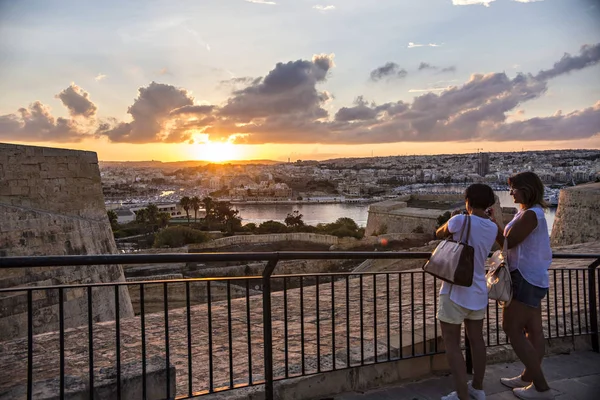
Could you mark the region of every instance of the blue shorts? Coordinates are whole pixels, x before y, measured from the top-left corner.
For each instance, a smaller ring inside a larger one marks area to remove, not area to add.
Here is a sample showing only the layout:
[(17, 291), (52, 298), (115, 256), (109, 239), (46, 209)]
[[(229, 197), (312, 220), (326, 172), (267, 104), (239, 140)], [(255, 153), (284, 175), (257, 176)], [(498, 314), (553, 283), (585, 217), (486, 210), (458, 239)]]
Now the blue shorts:
[(519, 270), (511, 271), (511, 275), (513, 291), (513, 300), (516, 300), (528, 306), (535, 308), (540, 307), (541, 301), (548, 293), (548, 288), (542, 288), (531, 284), (525, 280)]

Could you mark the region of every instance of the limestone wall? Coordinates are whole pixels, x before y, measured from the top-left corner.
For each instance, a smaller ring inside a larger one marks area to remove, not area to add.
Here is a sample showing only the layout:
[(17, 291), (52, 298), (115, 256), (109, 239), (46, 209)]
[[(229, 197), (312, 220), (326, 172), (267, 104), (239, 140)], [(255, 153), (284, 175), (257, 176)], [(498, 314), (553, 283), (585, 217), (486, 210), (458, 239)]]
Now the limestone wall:
[(211, 249), (231, 246), (236, 245), (242, 245), (279, 242), (284, 241), (288, 241), (309, 242), (318, 244), (333, 245), (337, 245), (344, 242), (351, 241), (356, 241), (356, 239), (350, 238), (339, 239), (336, 236), (299, 232), (297, 233), (267, 234), (257, 235), (242, 235), (226, 237), (200, 244), (195, 244), (188, 246), (191, 252), (204, 249)]
[[(111, 254), (117, 251), (104, 205), (96, 153), (6, 144), (0, 144), (0, 264), (2, 256), (28, 256), (94, 254)], [(0, 276), (0, 288), (20, 286), (47, 286), (63, 284), (125, 281), (122, 268), (116, 265), (97, 266), (3, 269)], [(0, 293), (0, 341), (27, 335), (27, 292)], [(41, 333), (58, 329), (58, 289), (48, 289), (33, 292), (34, 333)], [(69, 328), (87, 323), (87, 292), (83, 289), (69, 289), (64, 292), (65, 327)], [(95, 288), (93, 292), (93, 320), (98, 321), (114, 320), (114, 288)], [(120, 313), (124, 316), (133, 316), (133, 311), (127, 288), (120, 288)]]
[(591, 183), (577, 186), (561, 190), (557, 210), (551, 235), (551, 245), (557, 246), (596, 241), (600, 240), (600, 183)]

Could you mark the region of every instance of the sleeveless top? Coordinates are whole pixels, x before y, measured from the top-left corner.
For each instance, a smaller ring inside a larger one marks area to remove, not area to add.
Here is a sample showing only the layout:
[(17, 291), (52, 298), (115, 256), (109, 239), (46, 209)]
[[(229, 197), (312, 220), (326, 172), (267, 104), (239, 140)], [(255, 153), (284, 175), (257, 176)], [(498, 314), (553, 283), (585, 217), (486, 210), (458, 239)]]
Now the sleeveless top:
[(506, 226), (504, 233), (505, 237), (510, 229), (514, 224), (525, 212), (530, 211), (535, 212), (537, 219), (537, 226), (522, 242), (515, 247), (508, 249), (508, 261), (510, 271), (518, 270), (526, 281), (535, 286), (543, 288), (549, 288), (549, 283), (548, 270), (552, 262), (552, 251), (550, 245), (550, 241), (547, 224), (543, 208), (539, 204), (526, 210), (520, 210)]

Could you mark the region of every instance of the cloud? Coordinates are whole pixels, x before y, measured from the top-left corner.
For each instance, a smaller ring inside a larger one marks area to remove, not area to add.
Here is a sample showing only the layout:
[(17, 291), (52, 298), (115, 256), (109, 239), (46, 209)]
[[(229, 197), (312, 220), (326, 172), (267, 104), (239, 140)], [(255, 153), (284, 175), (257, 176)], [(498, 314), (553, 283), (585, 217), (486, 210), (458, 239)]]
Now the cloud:
[(431, 43), (427, 44), (418, 44), (413, 42), (409, 42), (407, 48), (415, 48), (427, 46), (428, 47), (439, 47), (442, 45), (440, 44)]
[(580, 56), (572, 56), (566, 52), (563, 56), (551, 69), (540, 71), (536, 76), (537, 79), (545, 80), (553, 78), (560, 75), (568, 73), (575, 70), (578, 70), (600, 63), (600, 43), (593, 45), (583, 45), (580, 49)]
[(94, 79), (94, 80), (98, 82), (106, 78), (107, 76), (107, 75), (99, 73)]
[[(228, 99), (219, 105), (196, 104), (194, 97), (185, 89), (154, 82), (139, 89), (138, 96), (128, 110), (132, 120), (127, 122), (109, 118), (99, 124), (89, 117), (87, 124), (97, 125), (94, 133), (85, 133), (76, 119), (54, 118), (47, 107), (38, 101), (14, 114), (0, 116), (0, 139), (73, 142), (92, 135), (105, 137), (114, 142), (141, 143), (165, 142), (174, 143), (191, 143), (197, 134), (208, 135), (209, 139), (251, 144), (286, 143), (368, 144), (373, 143), (504, 140), (530, 141), (587, 138), (600, 134), (600, 101), (590, 107), (569, 113), (558, 112), (551, 116), (528, 118), (520, 111), (523, 104), (547, 94), (549, 79), (597, 64), (599, 44), (583, 46), (577, 56), (566, 54), (549, 69), (540, 71), (537, 75), (521, 73), (511, 77), (503, 73), (473, 74), (468, 81), (461, 84), (446, 80), (432, 83), (431, 87), (411, 89), (416, 95), (412, 102), (394, 101), (378, 104), (358, 96), (352, 105), (339, 108), (330, 114), (325, 105), (333, 96), (318, 87), (326, 82), (334, 65), (333, 55), (316, 55), (311, 59), (277, 63), (264, 77), (233, 79), (246, 87), (232, 91)], [(72, 84), (58, 95), (73, 117), (94, 116), (96, 111), (86, 91)], [(373, 71), (375, 80), (397, 76), (403, 71), (396, 63), (388, 63)]]
[(482, 5), (486, 7), (489, 7), (490, 3), (494, 2), (496, 0), (452, 0), (452, 4), (455, 5), (459, 6), (478, 5)]
[(513, 0), (513, 1), (521, 3), (529, 3), (538, 2), (545, 1), (543, 0)]
[(274, 69), (269, 72), (263, 79), (255, 80), (252, 84), (245, 88), (234, 92), (232, 96), (218, 113), (223, 117), (235, 119), (240, 122), (248, 121), (254, 118), (263, 118), (288, 114), (301, 114), (316, 117), (327, 117), (327, 112), (320, 106), (331, 97), (325, 92), (318, 92), (316, 88), (317, 84), (325, 81), (329, 70), (334, 67), (333, 55), (314, 55), (312, 61), (302, 60), (292, 61), (285, 63), (277, 63)]
[(321, 11), (331, 11), (335, 9), (336, 7), (333, 5), (329, 5), (325, 6), (321, 5), (316, 5), (311, 8)]
[(435, 66), (433, 66), (430, 64), (425, 62), (421, 62), (418, 67), (418, 69), (419, 71), (424, 70), (431, 69), (435, 70), (439, 68)]
[(97, 108), (95, 104), (89, 100), (89, 94), (81, 88), (73, 83), (67, 88), (62, 91), (57, 95), (55, 97), (61, 100), (64, 106), (68, 109), (71, 116), (89, 118), (94, 117), (97, 110)]
[(430, 64), (425, 62), (421, 62), (418, 67), (419, 72), (420, 71), (425, 70), (437, 70), (439, 74), (440, 73), (455, 72), (457, 67), (453, 66), (452, 66), (441, 68), (437, 66), (434, 66)]
[(194, 99), (186, 90), (169, 85), (152, 82), (146, 87), (139, 88), (139, 94), (127, 111), (132, 117), (132, 122), (120, 122), (112, 121), (101, 125), (97, 131), (98, 135), (107, 137), (114, 142), (138, 143), (159, 142), (180, 142), (189, 140), (191, 133), (182, 134), (172, 134), (166, 129), (171, 112), (182, 107), (194, 105)]
[(90, 135), (81, 132), (77, 123), (70, 119), (60, 118), (55, 118), (51, 115), (50, 108), (38, 101), (36, 101), (27, 108), (20, 108), (16, 114), (11, 114), (0, 116), (0, 139), (5, 140), (14, 140), (44, 142), (78, 142)]
[(370, 74), (370, 79), (373, 81), (378, 81), (385, 78), (402, 78), (406, 77), (407, 73), (406, 69), (401, 69), (398, 64), (393, 62), (389, 62), (384, 65), (373, 70)]
[(245, 0), (246, 2), (258, 4), (272, 5), (276, 5), (277, 3), (272, 1), (262, 0)]

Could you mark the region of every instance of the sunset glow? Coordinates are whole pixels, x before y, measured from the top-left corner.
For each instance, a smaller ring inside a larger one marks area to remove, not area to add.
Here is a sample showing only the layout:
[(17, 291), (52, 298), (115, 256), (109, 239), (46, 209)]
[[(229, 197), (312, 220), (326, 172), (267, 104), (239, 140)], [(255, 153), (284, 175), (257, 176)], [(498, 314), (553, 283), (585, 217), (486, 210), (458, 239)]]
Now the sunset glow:
[(237, 145), (229, 142), (211, 142), (206, 142), (193, 145), (194, 147), (195, 158), (198, 160), (202, 160), (214, 162), (221, 162), (233, 160), (239, 160), (241, 157), (241, 152)]

